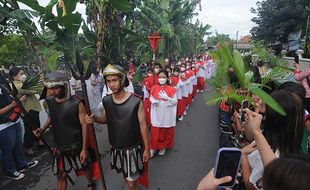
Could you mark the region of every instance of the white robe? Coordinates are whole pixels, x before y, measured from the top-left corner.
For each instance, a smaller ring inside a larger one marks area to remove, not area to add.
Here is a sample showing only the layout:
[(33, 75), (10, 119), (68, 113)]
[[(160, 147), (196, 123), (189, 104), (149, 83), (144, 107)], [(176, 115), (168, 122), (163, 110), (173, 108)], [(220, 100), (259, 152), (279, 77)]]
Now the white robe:
[(174, 127), (176, 126), (176, 122), (177, 102), (177, 95), (175, 94), (170, 100), (166, 101), (158, 99), (156, 99), (152, 96), (150, 97), (151, 105), (151, 123), (153, 127), (166, 128)]

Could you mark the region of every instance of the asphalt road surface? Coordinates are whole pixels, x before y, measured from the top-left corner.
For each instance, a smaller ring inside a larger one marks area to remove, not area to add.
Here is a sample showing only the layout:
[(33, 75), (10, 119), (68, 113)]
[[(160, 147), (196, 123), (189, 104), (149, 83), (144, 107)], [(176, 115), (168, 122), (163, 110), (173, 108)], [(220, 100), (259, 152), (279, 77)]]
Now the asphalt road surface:
[[(178, 122), (175, 131), (175, 141), (174, 148), (168, 151), (165, 156), (156, 156), (149, 161), (149, 190), (195, 190), (200, 179), (209, 172), (214, 165), (215, 158), (218, 147), (219, 132), (218, 123), (218, 107), (206, 105), (206, 97), (210, 95), (212, 90), (208, 89), (203, 93), (198, 93), (185, 118), (182, 122)], [(40, 190), (51, 190), (56, 189), (56, 179), (51, 170), (51, 159), (48, 153), (41, 149), (37, 149), (37, 155), (35, 158), (39, 160), (39, 165), (34, 168), (25, 171), (25, 178), (21, 180), (17, 181), (10, 180), (0, 175), (0, 190), (19, 190), (23, 189)], [(102, 154), (102, 164), (104, 168), (104, 174), (108, 190), (126, 190), (127, 188), (123, 181), (122, 176), (111, 170), (109, 166), (109, 151), (110, 147), (108, 142), (106, 126), (101, 125), (96, 126), (96, 133), (98, 141), (100, 153)], [(72, 175), (76, 183), (73, 187), (68, 182), (68, 189), (73, 190), (86, 189), (87, 185), (86, 178), (82, 176), (77, 178)], [(96, 189), (103, 189), (99, 182)], [(28, 161), (34, 158), (31, 158), (27, 157)]]

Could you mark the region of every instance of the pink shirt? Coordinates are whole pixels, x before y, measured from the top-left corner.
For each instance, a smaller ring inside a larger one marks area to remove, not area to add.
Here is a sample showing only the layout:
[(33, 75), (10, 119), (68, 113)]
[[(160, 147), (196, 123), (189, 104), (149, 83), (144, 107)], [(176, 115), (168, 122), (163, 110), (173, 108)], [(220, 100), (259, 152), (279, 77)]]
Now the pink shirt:
[(307, 78), (308, 77), (310, 76), (310, 69), (306, 69), (303, 71), (295, 71), (294, 76), (295, 80), (301, 83), (305, 89), (306, 91), (306, 96), (304, 97), (309, 98), (310, 98), (310, 88), (308, 83)]

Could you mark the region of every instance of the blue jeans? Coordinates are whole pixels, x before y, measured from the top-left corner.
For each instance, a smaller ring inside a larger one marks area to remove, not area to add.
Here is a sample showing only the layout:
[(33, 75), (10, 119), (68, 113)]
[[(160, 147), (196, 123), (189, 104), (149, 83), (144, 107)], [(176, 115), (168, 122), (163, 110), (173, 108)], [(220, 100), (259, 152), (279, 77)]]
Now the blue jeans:
[(27, 164), (27, 161), (25, 160), (23, 147), (22, 138), (22, 127), (20, 123), (20, 122), (17, 123), (1, 131), (0, 132), (0, 141), (1, 159), (3, 167), (5, 173), (10, 174), (14, 173), (16, 170), (24, 168)]

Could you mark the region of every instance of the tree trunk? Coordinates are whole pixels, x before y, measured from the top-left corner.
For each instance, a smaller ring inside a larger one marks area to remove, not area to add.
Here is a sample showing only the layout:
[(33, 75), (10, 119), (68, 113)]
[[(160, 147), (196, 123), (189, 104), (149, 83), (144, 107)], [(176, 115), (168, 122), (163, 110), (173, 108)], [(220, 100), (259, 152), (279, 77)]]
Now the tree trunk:
[(104, 38), (105, 18), (104, 14), (100, 13), (99, 14), (99, 21), (97, 21), (97, 29), (96, 46), (96, 61), (97, 67), (100, 67), (101, 61), (101, 54), (104, 41)]

